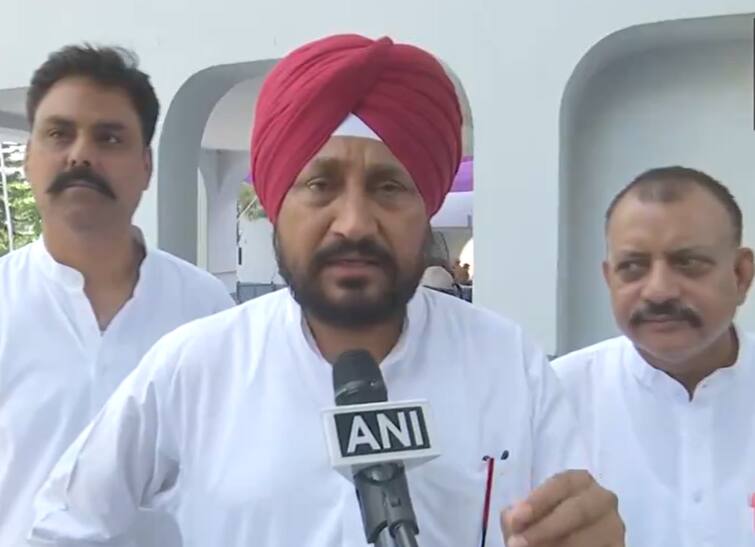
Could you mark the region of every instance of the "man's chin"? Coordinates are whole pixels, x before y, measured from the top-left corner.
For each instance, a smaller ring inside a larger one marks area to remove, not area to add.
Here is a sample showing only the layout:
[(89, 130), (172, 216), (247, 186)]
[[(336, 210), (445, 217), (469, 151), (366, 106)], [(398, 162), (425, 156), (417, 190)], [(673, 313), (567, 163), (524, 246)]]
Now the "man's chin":
[(109, 226), (117, 225), (115, 221), (115, 217), (112, 213), (108, 214), (99, 208), (89, 207), (82, 204), (76, 204), (56, 212), (58, 217), (68, 226), (74, 230), (83, 232), (97, 230), (101, 230)]
[(330, 297), (326, 296), (322, 301), (323, 307), (340, 313), (346, 316), (368, 316), (372, 314), (379, 315), (379, 310), (385, 306), (387, 298), (382, 298), (370, 297), (363, 294), (358, 294), (348, 295), (349, 294), (336, 297)]
[(322, 322), (329, 325), (345, 329), (362, 329), (377, 326), (383, 324), (400, 315), (402, 312), (398, 310), (364, 305), (330, 305), (328, 306), (315, 306), (309, 307), (305, 310), (308, 314)]
[(646, 355), (663, 362), (668, 363), (677, 363), (685, 361), (698, 352), (701, 341), (697, 338), (681, 336), (676, 337), (668, 336), (644, 336), (637, 340), (636, 344)]
[(416, 290), (417, 283), (399, 285), (394, 288), (388, 281), (361, 279), (330, 279), (326, 276), (319, 279), (313, 276), (305, 283), (290, 283), (295, 298), (305, 312), (322, 321), (331, 325), (349, 328), (363, 328), (382, 324), (406, 313), (406, 305)]
[(386, 292), (383, 287), (379, 287), (374, 283), (358, 283), (350, 283), (330, 284), (322, 289), (321, 293), (323, 298), (334, 305), (349, 305), (352, 303), (363, 303), (367, 304), (381, 301), (384, 297)]
[(370, 294), (363, 290), (357, 289), (341, 289), (321, 293), (314, 299), (311, 294), (305, 300), (300, 302), (307, 313), (324, 322), (336, 326), (354, 328), (360, 328), (372, 326), (388, 321), (405, 312), (405, 307), (391, 302), (394, 300), (387, 294)]

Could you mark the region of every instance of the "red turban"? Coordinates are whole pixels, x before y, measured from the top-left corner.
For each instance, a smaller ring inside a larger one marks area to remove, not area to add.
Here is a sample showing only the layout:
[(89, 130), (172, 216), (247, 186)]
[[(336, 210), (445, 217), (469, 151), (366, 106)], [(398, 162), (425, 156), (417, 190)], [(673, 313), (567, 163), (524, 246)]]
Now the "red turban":
[(306, 164), (317, 154), (345, 118), (352, 112), (375, 132), (409, 172), (424, 200), (430, 217), (437, 212), (450, 188), (461, 158), (461, 133), (462, 117), (454, 86), (437, 60), (428, 53), (416, 47), (393, 43), (388, 37), (375, 41), (357, 35), (338, 35), (315, 41), (292, 52), (275, 66), (263, 85), (257, 102), (252, 139), (252, 178), (261, 203), (272, 221), (276, 219), (285, 195)]

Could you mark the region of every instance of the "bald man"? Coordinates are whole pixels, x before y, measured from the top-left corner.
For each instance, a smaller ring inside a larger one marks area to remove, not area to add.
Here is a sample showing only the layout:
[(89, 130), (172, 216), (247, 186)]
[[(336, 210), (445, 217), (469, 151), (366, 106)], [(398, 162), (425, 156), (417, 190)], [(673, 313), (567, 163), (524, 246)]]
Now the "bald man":
[(304, 46), (281, 61), (267, 78), (258, 101), (252, 143), (253, 177), (260, 200), (274, 224), (279, 268), (290, 287), (174, 333), (159, 343), (58, 466), (40, 499), (34, 538), (61, 545), (82, 542), (111, 545), (128, 538), (130, 523), (136, 508), (167, 496), (178, 501), (180, 527), (187, 546), (327, 547), (367, 545), (354, 484), (330, 466), (321, 413), (334, 404), (333, 364), (346, 350), (365, 349), (378, 365), (393, 400), (426, 399), (432, 408), (440, 457), (406, 472), (419, 528), (418, 543), (426, 547), (503, 546), (505, 537), (493, 525), (486, 539), (488, 519), (496, 523), (504, 508), (520, 502), (501, 516), (509, 547), (565, 546), (600, 547), (623, 545), (623, 530), (613, 494), (599, 487), (586, 471), (575, 420), (544, 357), (513, 323), (443, 293), (418, 287), (425, 268), (425, 251), (430, 241), (430, 217), (441, 207), (461, 158), (461, 112), (452, 84), (434, 57), (415, 47), (350, 35), (330, 37)]
[(623, 335), (568, 354), (553, 363), (583, 424), (595, 472), (620, 495), (622, 514), (626, 521), (628, 544), (646, 547), (742, 546), (755, 544), (753, 525), (753, 494), (755, 490), (755, 397), (755, 338), (735, 323), (735, 314), (746, 298), (753, 279), (753, 251), (742, 244), (743, 214), (729, 190), (710, 175), (688, 167), (672, 166), (652, 169), (636, 177), (615, 197), (606, 214), (606, 255), (603, 266), (617, 324)]

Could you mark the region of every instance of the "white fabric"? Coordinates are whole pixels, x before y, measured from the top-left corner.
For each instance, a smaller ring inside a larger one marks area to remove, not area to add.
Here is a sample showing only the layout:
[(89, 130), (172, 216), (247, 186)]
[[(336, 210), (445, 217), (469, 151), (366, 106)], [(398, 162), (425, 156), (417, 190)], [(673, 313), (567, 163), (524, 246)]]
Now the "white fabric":
[(735, 366), (717, 371), (700, 384), (691, 402), (687, 392), (680, 384), (645, 362), (626, 337), (612, 339), (556, 360), (554, 366), (576, 408), (586, 434), (593, 467), (602, 485), (617, 493), (630, 547), (741, 547), (755, 545), (755, 532), (750, 499), (755, 492), (755, 358), (753, 337), (740, 332), (740, 354)]
[[(366, 545), (353, 485), (329, 466), (320, 410), (333, 406), (332, 368), (307, 341), (300, 309), (286, 289), (249, 302), (233, 310), (184, 326), (158, 343), (109, 402), (104, 411), (59, 463), (38, 500), (34, 537), (44, 545), (120, 545), (127, 537), (135, 503), (149, 504), (163, 496), (174, 497), (179, 506), (178, 519), (186, 547), (358, 547)], [(577, 436), (576, 421), (543, 354), (533, 347), (514, 324), (445, 294), (421, 288), (410, 303), (402, 339), (380, 366), (392, 400), (429, 399), (442, 456), (408, 472), (411, 494), (421, 530), (421, 547), (471, 547), (479, 545), (486, 474), (483, 456), (508, 454), (506, 461), (498, 461), (488, 540), (489, 547), (502, 547), (498, 515), (503, 507), (526, 496), (536, 484), (564, 468), (584, 468), (585, 450)]]
[(367, 124), (354, 114), (349, 114), (331, 136), (334, 137), (338, 136), (345, 137), (356, 137), (376, 140), (382, 142), (382, 140)]
[[(33, 519), (33, 498), (59, 457), (90, 421), (119, 384), (136, 365), (150, 347), (163, 335), (187, 321), (228, 308), (232, 301), (220, 282), (207, 273), (161, 251), (148, 249), (142, 264), (133, 296), (116, 315), (107, 329), (102, 334), (90, 304), (83, 291), (83, 277), (79, 272), (55, 262), (40, 240), (0, 259), (0, 547), (17, 547), (28, 533)], [(151, 520), (157, 516), (144, 514), (143, 518)]]

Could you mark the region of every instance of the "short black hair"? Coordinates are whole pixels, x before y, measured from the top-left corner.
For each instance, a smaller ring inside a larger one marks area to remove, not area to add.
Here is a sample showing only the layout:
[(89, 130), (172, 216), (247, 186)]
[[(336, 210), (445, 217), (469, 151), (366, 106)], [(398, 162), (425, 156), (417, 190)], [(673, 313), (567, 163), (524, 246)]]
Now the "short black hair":
[(605, 219), (606, 230), (615, 209), (621, 200), (629, 193), (636, 192), (640, 200), (667, 203), (680, 200), (694, 185), (707, 191), (723, 205), (730, 217), (736, 243), (740, 245), (742, 241), (743, 223), (742, 212), (735, 199), (727, 187), (709, 175), (701, 171), (681, 166), (667, 166), (648, 170), (639, 175), (620, 191), (612, 200), (606, 212)]
[(48, 58), (33, 74), (26, 98), (27, 119), (33, 125), (37, 108), (50, 89), (59, 81), (68, 77), (86, 77), (103, 86), (123, 89), (130, 97), (140, 119), (145, 146), (149, 146), (153, 138), (159, 111), (159, 102), (148, 75), (138, 69), (138, 58), (132, 51), (119, 47), (98, 47), (87, 44), (66, 46), (50, 54)]

